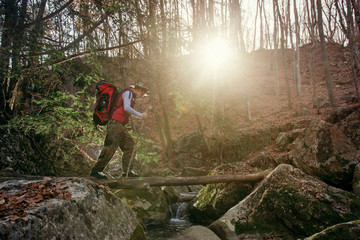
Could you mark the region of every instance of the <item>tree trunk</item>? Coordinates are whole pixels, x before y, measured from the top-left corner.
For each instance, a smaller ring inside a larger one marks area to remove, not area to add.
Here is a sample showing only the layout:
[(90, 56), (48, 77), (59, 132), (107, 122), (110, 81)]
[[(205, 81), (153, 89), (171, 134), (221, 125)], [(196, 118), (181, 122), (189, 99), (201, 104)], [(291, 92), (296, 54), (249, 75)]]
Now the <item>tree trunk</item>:
[(197, 11), (197, 7), (195, 1), (196, 0), (190, 0), (190, 1), (192, 8), (192, 42), (193, 45), (196, 45), (199, 39), (199, 24)]
[(347, 8), (347, 18), (346, 16), (347, 24), (347, 34), (349, 42), (350, 52), (350, 61), (352, 69), (353, 77), (353, 79), (356, 91), (357, 99), (360, 100), (359, 89), (359, 87), (357, 81), (357, 73), (356, 68), (359, 68), (360, 66), (357, 61), (358, 60), (357, 55), (359, 51), (358, 47), (355, 41), (355, 35), (354, 22), (352, 13), (352, 9), (350, 0), (346, 0)]
[[(40, 61), (36, 53), (42, 52), (43, 46), (42, 39), (43, 41), (44, 33), (43, 22), (40, 21), (43, 17), (46, 8), (47, 0), (41, 0), (39, 7), (38, 13), (35, 20), (36, 24), (34, 25), (29, 37), (30, 37), (30, 48), (29, 52), (31, 57), (30, 56), (28, 69), (34, 68), (39, 65)], [(19, 82), (19, 87), (21, 91), (22, 95), (19, 99), (20, 104), (19, 105), (20, 110), (24, 110), (29, 108), (31, 99), (28, 95), (29, 93), (29, 87), (32, 80), (30, 76), (24, 75)], [(12, 100), (15, 101), (15, 99)]]
[(323, 28), (322, 9), (322, 5), (321, 1), (316, 1), (317, 6), (318, 18), (318, 27), (320, 40), (321, 44), (321, 48), (325, 75), (326, 84), (328, 92), (329, 98), (330, 103), (333, 108), (336, 105), (333, 90), (332, 78), (331, 77), (329, 62), (328, 54), (326, 49), (326, 45), (324, 32)]
[(274, 44), (274, 48), (273, 63), (272, 68), (274, 72), (275, 88), (275, 92), (276, 96), (279, 96), (279, 75), (278, 56), (278, 32), (277, 15), (275, 1), (277, 0), (273, 0), (273, 7), (274, 25), (273, 40)]
[(357, 24), (359, 34), (360, 32), (360, 1), (358, 0), (351, 0), (352, 5), (355, 15), (355, 20)]
[(263, 7), (264, 20), (265, 26), (265, 47), (268, 48), (266, 49), (271, 48), (271, 39), (269, 25), (268, 20), (266, 15), (266, 11), (265, 4), (264, 2)]
[(14, 37), (16, 27), (17, 11), (17, 6), (15, 0), (5, 0), (3, 4), (4, 8), (4, 20), (2, 32), (1, 43), (1, 49), (2, 53), (0, 55), (0, 78), (1, 84), (0, 95), (1, 99), (0, 111), (1, 112), (8, 116), (10, 113), (9, 100), (11, 99), (11, 95), (14, 87), (10, 87), (16, 85), (17, 80), (13, 78), (9, 78), (8, 74), (11, 55), (12, 41)]
[(255, 51), (256, 47), (256, 40), (257, 24), (257, 19), (258, 15), (259, 3), (260, 0), (257, 0), (255, 19), (254, 33), (253, 44), (253, 51)]
[(313, 55), (314, 49), (316, 45), (315, 33), (315, 29), (316, 23), (314, 23), (313, 19), (316, 19), (316, 15), (315, 6), (314, 0), (310, 0), (311, 5), (309, 6), (308, 0), (307, 2), (306, 0), (306, 5), (308, 24), (310, 25), (309, 29), (310, 35), (311, 47), (309, 53), (309, 63), (310, 77), (310, 81), (312, 89), (312, 100), (313, 104), (317, 109), (318, 114), (320, 113), (319, 104), (316, 98), (316, 80), (314, 77), (313, 59)]
[(264, 0), (261, 0), (259, 7), (260, 26), (260, 44), (259, 49), (262, 50), (264, 49), (264, 35), (263, 18), (263, 12), (264, 4)]
[(199, 115), (196, 113), (195, 112), (195, 116), (198, 126), (198, 128), (203, 139), (207, 149), (207, 152), (211, 151), (210, 150), (210, 148), (206, 137), (204, 133), (202, 125), (200, 119)]
[(159, 99), (161, 106), (164, 119), (164, 130), (167, 142), (167, 146), (165, 150), (166, 150), (167, 156), (171, 156), (173, 152), (173, 143), (171, 134), (171, 130), (169, 120), (168, 115), (164, 102), (162, 90), (158, 84), (159, 98)]
[(261, 172), (253, 174), (243, 175), (223, 175), (211, 176), (189, 177), (151, 177), (131, 178), (126, 179), (124, 178), (116, 179), (98, 180), (94, 180), (100, 184), (106, 185), (111, 188), (116, 189), (124, 189), (143, 188), (163, 186), (173, 186), (196, 185), (201, 185), (219, 183), (229, 183), (234, 182), (246, 184), (252, 184), (257, 183), (264, 179), (270, 172), (271, 174), (272, 168)]
[(209, 0), (208, 5), (209, 3), (208, 8), (208, 21), (209, 27), (211, 31), (211, 34), (215, 34), (216, 33), (212, 32), (214, 29), (214, 25), (215, 27), (214, 22), (214, 0)]
[[(231, 5), (230, 27), (232, 34), (232, 38), (234, 42), (234, 47), (240, 51), (241, 52), (246, 52), (246, 49), (243, 36), (242, 18), (241, 11), (241, 2), (238, 1), (240, 0), (232, 0)], [(226, 19), (226, 13), (224, 18)], [(226, 9), (225, 7), (225, 13), (226, 11), (227, 7)], [(226, 20), (223, 21), (226, 22)]]
[(278, 17), (280, 21), (281, 41), (281, 46), (283, 65), (285, 73), (285, 78), (287, 91), (288, 105), (289, 108), (292, 108), (292, 102), (290, 90), (289, 79), (288, 69), (287, 64), (285, 52), (285, 35), (284, 37), (285, 31), (285, 25), (282, 19), (279, 6), (277, 0), (275, 0), (278, 16)]
[[(229, 183), (234, 182), (246, 184), (254, 184), (259, 182), (263, 180), (269, 174), (274, 170), (270, 169), (264, 171), (252, 174), (244, 175), (219, 175), (211, 176), (189, 177), (144, 177), (134, 178), (136, 177), (113, 179), (98, 179), (91, 177), (88, 178), (100, 184), (105, 185), (111, 188), (116, 189), (124, 189), (145, 188), (163, 186), (174, 186), (197, 185), (202, 185), (218, 183)], [(40, 180), (44, 178), (44, 176), (23, 175), (17, 173), (4, 171), (0, 171), (0, 183), (10, 180)]]
[(164, 57), (168, 53), (167, 48), (167, 30), (166, 26), (167, 26), (166, 22), (166, 18), (165, 14), (164, 5), (165, 5), (164, 0), (160, 0), (160, 12), (162, 24), (161, 28), (162, 36), (162, 54)]
[(300, 103), (301, 105), (301, 101), (302, 89), (301, 91), (302, 85), (300, 71), (300, 28), (298, 16), (298, 13), (296, 5), (296, 0), (294, 0), (293, 5), (294, 3), (294, 8), (295, 24), (296, 42), (296, 68), (295, 66), (296, 74), (296, 80), (297, 91), (300, 98)]
[(163, 69), (160, 69), (160, 59), (159, 40), (155, 25), (156, 25), (156, 9), (158, 4), (156, 0), (149, 0), (149, 29), (148, 29), (150, 36), (151, 41), (149, 47), (150, 52), (152, 61), (155, 63), (153, 69), (154, 73), (154, 77), (152, 80), (156, 90), (158, 94), (160, 106), (162, 111), (163, 119), (163, 124), (167, 145), (165, 150), (167, 156), (171, 156), (173, 151), (173, 146), (171, 134), (171, 130), (167, 111), (165, 105), (164, 88), (164, 84), (162, 84), (165, 79), (161, 73)]

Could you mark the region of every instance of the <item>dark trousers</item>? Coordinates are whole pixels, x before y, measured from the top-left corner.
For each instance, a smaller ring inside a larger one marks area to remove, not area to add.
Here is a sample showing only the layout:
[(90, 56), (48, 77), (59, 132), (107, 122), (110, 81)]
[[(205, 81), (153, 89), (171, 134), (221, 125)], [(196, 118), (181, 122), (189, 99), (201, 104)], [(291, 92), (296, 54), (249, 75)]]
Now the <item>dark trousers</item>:
[[(110, 161), (119, 146), (123, 153), (122, 160), (122, 169), (125, 173), (128, 167), (129, 167), (129, 173), (132, 169), (132, 163), (130, 167), (129, 163), (135, 146), (134, 141), (130, 134), (124, 125), (119, 122), (114, 120), (110, 120), (107, 126), (107, 134), (105, 139), (104, 146), (98, 159), (96, 163), (92, 169), (92, 172), (99, 172), (103, 171), (105, 167)], [(134, 155), (135, 157), (135, 152)]]

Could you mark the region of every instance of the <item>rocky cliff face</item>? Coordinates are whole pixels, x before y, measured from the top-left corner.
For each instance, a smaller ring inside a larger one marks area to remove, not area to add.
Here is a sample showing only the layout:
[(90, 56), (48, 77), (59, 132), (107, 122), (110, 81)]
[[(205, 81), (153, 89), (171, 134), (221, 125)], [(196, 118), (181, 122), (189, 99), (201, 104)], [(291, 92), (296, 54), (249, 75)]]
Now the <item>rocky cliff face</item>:
[(137, 221), (135, 213), (117, 197), (103, 187), (95, 184), (87, 179), (69, 178), (45, 178), (41, 180), (31, 181), (20, 180), (18, 181), (8, 181), (0, 184), (0, 192), (1, 196), (0, 209), (1, 209), (0, 234), (0, 239), (121, 239), (125, 240), (132, 239), (146, 239), (142, 227)]
[(328, 184), (347, 190), (351, 190), (357, 186), (353, 179), (356, 165), (360, 162), (360, 108), (356, 107), (347, 110), (341, 109), (325, 120), (314, 120), (310, 122), (309, 126), (285, 132), (281, 132), (273, 143), (256, 155), (256, 157), (246, 160), (250, 165), (265, 169), (271, 167), (275, 167), (282, 163), (289, 164), (294, 166), (302, 170), (309, 175), (316, 176)]

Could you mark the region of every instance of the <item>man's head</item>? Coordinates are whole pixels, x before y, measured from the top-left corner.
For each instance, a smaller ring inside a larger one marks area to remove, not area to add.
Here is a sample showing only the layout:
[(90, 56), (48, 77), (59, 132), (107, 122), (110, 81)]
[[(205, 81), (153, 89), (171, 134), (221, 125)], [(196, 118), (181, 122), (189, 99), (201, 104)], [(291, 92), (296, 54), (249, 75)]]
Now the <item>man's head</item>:
[(141, 97), (149, 95), (149, 90), (142, 84), (144, 83), (139, 82), (139, 83), (132, 85), (129, 86), (131, 87), (133, 92), (135, 93), (136, 97), (137, 98), (141, 98)]

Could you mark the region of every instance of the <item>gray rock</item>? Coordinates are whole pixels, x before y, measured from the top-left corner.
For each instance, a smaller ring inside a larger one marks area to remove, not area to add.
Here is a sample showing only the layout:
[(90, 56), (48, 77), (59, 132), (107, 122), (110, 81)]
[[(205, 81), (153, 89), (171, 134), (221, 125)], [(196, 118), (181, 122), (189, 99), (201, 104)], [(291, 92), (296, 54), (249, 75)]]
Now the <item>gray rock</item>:
[(189, 192), (189, 188), (186, 186), (165, 186), (161, 188), (163, 192), (167, 202), (169, 204), (175, 203), (182, 199), (181, 198), (181, 197), (183, 193), (187, 193)]
[(106, 168), (110, 175), (114, 177), (114, 178), (118, 178), (122, 176), (123, 172), (126, 173), (126, 169), (125, 171), (123, 171), (122, 166), (122, 161), (115, 159), (116, 160), (111, 160), (107, 166), (107, 168)]
[(268, 175), (252, 193), (214, 222), (208, 227), (224, 240), (231, 239), (261, 239), (266, 236), (272, 236), (287, 239), (302, 238), (316, 233), (330, 226), (343, 222), (360, 219), (360, 199), (357, 195), (332, 187), (317, 179), (306, 174), (300, 170), (289, 165), (283, 164), (277, 167), (272, 173)]
[(128, 202), (130, 207), (136, 212), (138, 220), (145, 225), (158, 225), (166, 223), (169, 218), (169, 209), (164, 193), (160, 187), (153, 187), (149, 189), (140, 189), (126, 190), (120, 189), (115, 192), (115, 195), (127, 202)]
[(186, 230), (183, 232), (182, 232), (180, 236), (170, 239), (173, 240), (205, 240), (203, 239), (210, 240), (220, 240), (220, 238), (214, 233), (209, 229), (205, 227), (201, 226), (192, 226)]
[[(42, 180), (32, 181), (8, 181), (0, 184), (0, 192), (15, 196), (22, 205), (17, 205), (12, 215), (2, 217), (2, 221), (0, 221), (0, 238), (3, 239), (114, 239), (146, 239), (141, 225), (137, 221), (135, 213), (125, 204), (118, 198), (114, 194), (86, 179), (75, 178), (71, 179), (62, 178), (54, 179), (46, 178)], [(45, 198), (41, 201), (35, 200), (30, 197), (32, 193), (36, 195), (41, 195)], [(14, 217), (14, 213), (22, 213), (22, 216)], [(49, 194), (52, 190), (52, 195), (43, 195), (45, 191)], [(9, 199), (4, 198), (5, 205)], [(10, 206), (15, 205), (14, 200)]]
[(358, 195), (360, 195), (360, 164), (357, 164), (354, 171), (353, 182), (353, 186), (352, 184), (353, 190), (353, 192)]
[(286, 149), (288, 145), (292, 143), (296, 138), (304, 133), (305, 129), (297, 129), (287, 132), (281, 132), (277, 138), (276, 138), (275, 142), (278, 147), (282, 149)]
[(289, 158), (293, 165), (301, 169), (309, 175), (318, 176), (324, 181), (343, 188), (350, 187), (352, 183), (352, 179), (355, 166), (360, 160), (360, 109), (334, 124), (323, 121), (314, 121), (305, 131), (303, 136), (298, 137), (290, 147)]

